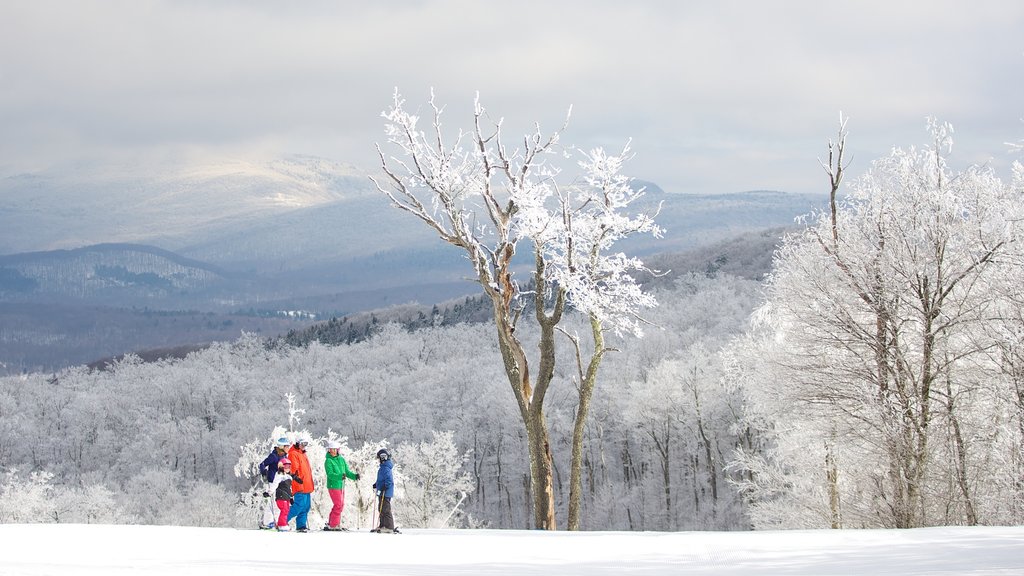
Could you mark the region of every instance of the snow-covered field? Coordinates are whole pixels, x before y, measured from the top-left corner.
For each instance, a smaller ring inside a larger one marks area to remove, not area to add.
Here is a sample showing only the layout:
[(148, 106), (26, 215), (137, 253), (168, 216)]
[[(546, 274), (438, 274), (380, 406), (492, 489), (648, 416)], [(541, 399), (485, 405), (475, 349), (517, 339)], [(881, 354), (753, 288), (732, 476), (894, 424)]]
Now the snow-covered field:
[(341, 533), (313, 532), (305, 534), (187, 527), (31, 524), (27, 525), (0, 525), (0, 575), (104, 575), (142, 574), (158, 576), (215, 575), (363, 576), (518, 575), (603, 576), (679, 574), (722, 575), (1017, 575), (1024, 574), (1024, 527), (937, 528), (897, 531), (889, 530), (639, 533), (609, 532), (559, 532), (476, 530), (410, 530), (400, 535), (376, 535), (365, 531)]

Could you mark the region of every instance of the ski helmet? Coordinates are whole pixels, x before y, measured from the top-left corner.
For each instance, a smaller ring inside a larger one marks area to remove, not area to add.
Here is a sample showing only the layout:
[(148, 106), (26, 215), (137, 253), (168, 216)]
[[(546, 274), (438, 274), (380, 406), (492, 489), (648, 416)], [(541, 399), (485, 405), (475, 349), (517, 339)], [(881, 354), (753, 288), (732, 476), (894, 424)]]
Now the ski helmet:
[(279, 463), (283, 466), (289, 466), (291, 465), (291, 461), (287, 458), (280, 458)]
[(280, 448), (288, 448), (290, 445), (290, 443), (286, 437), (281, 437), (276, 440), (276, 446)]
[(382, 462), (386, 461), (386, 460), (390, 459), (390, 454), (387, 450), (382, 448), (377, 453), (377, 458)]
[(333, 440), (328, 442), (326, 448), (329, 449), (340, 449), (341, 447), (341, 443), (335, 440)]

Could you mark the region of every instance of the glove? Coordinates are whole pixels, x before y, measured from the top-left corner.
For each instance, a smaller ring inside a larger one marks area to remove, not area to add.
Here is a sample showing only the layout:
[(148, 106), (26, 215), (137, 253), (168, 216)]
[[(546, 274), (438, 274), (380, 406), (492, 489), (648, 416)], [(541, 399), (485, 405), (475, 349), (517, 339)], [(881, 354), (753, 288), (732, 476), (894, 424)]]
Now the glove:
[(354, 478), (355, 480), (359, 480), (360, 479), (360, 475), (357, 473), (356, 473)]
[(262, 494), (263, 497), (266, 498), (270, 497), (270, 496), (269, 492), (265, 491)]
[(377, 487), (375, 482), (372, 486), (372, 489), (376, 490)]

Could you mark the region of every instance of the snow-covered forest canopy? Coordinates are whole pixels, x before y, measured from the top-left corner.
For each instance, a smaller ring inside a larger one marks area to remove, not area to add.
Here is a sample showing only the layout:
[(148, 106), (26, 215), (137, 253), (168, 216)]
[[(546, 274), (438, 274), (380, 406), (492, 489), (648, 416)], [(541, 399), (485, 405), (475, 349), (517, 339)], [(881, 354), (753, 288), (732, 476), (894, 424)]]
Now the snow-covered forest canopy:
[[(2, 379), (5, 394), (0, 401), (0, 461), (18, 473), (6, 479), (0, 521), (130, 521), (143, 523), (251, 526), (255, 516), (236, 516), (239, 493), (249, 493), (250, 480), (234, 473), (243, 446), (258, 440), (268, 453), (275, 426), (289, 427), (288, 393), (302, 411), (294, 428), (325, 439), (329, 434), (344, 437), (351, 466), (370, 479), (376, 470), (372, 452), (385, 443), (393, 451), (397, 474), (414, 481), (409, 471), (446, 462), (417, 462), (416, 445), (435, 441), (434, 432), (450, 431), (474, 485), (451, 521), (496, 527), (527, 528), (531, 522), (528, 463), (514, 401), (509, 397), (491, 327), (484, 323), (408, 331), (389, 324), (370, 340), (345, 346), (268, 347), (253, 336), (193, 353), (183, 360), (143, 363), (130, 358), (103, 372), (74, 368), (55, 375), (32, 374)], [(707, 373), (712, 351), (738, 331), (758, 300), (759, 283), (730, 277), (691, 277), (659, 295), (661, 330), (652, 330), (643, 341), (623, 342), (620, 352), (610, 355), (605, 368), (607, 386), (597, 387), (587, 437), (583, 529), (746, 528), (741, 502), (725, 483), (721, 464), (738, 438), (726, 423), (742, 401)], [(552, 441), (565, 446), (571, 437), (575, 392), (565, 373), (557, 375), (549, 406)], [(369, 494), (369, 481), (348, 483), (346, 521), (357, 524), (359, 491)], [(404, 526), (418, 526), (406, 488), (395, 503), (396, 518)], [(667, 380), (690, 368), (702, 374), (677, 395)], [(568, 462), (556, 461), (558, 503), (564, 503)], [(42, 490), (30, 474), (46, 471), (53, 499), (31, 498)], [(706, 462), (697, 429), (711, 437), (714, 462)], [(702, 415), (683, 416), (695, 397), (702, 403)], [(670, 435), (670, 444), (658, 447), (663, 431)], [(352, 459), (367, 442), (374, 450)], [(563, 367), (574, 366), (565, 347)], [(322, 466), (322, 450), (310, 459)], [(674, 357), (688, 350), (690, 359)]]
[[(1021, 524), (1024, 520), (1024, 318), (1021, 311), (1024, 262), (1019, 226), (1024, 203), (1024, 168), (1018, 163), (1007, 183), (984, 167), (951, 167), (949, 128), (934, 122), (927, 145), (895, 150), (851, 182), (833, 213), (809, 215), (804, 229), (785, 237), (765, 283), (724, 275), (690, 275), (656, 291), (655, 328), (640, 339), (615, 339), (604, 362), (585, 426), (581, 528), (591, 530), (659, 530)], [(102, 372), (76, 368), (53, 374), (30, 374), (0, 379), (0, 522), (119, 522), (253, 526), (256, 516), (244, 507), (253, 487), (245, 467), (283, 428), (312, 435), (312, 463), (322, 465), (322, 442), (342, 438), (352, 468), (371, 478), (373, 450), (386, 444), (393, 452), (399, 486), (394, 509), (399, 526), (447, 525), (529, 529), (533, 524), (527, 442), (491, 324), (464, 324), (407, 331), (389, 324), (367, 341), (342, 345), (269, 346), (252, 335), (177, 359), (145, 364), (131, 357)], [(554, 452), (554, 494), (558, 516), (568, 514), (569, 454), (578, 395), (572, 346), (560, 345), (546, 410)], [(360, 525), (369, 482), (360, 480), (347, 489), (346, 524)], [(569, 331), (589, 331), (588, 317), (568, 312), (563, 326)], [(540, 341), (538, 330), (526, 323), (516, 333), (527, 349)], [(428, 474), (436, 466), (452, 473), (436, 478)]]

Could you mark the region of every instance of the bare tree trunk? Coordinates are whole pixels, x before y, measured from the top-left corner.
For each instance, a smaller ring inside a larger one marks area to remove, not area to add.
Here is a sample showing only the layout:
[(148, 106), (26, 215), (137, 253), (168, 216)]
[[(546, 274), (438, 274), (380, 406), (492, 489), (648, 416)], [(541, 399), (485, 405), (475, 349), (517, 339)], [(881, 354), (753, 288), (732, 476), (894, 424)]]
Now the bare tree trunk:
[(954, 456), (955, 470), (957, 485), (964, 500), (966, 525), (976, 526), (978, 521), (969, 485), (966, 458), (966, 448), (959, 420), (954, 409), (955, 404), (951, 382), (947, 374), (946, 383), (946, 398), (947, 416), (952, 427), (955, 452)]
[(670, 453), (671, 437), (671, 422), (665, 422), (664, 440), (659, 436), (656, 429), (652, 427), (650, 434), (657, 452), (662, 473), (663, 491), (666, 519), (666, 528), (671, 530), (671, 472), (669, 457)]
[(530, 449), (531, 481), (530, 485), (533, 498), (534, 524), (534, 529), (556, 530), (553, 482), (553, 469), (548, 430), (543, 412), (539, 410), (531, 414), (532, 419), (527, 423)]
[(833, 529), (842, 529), (842, 524), (840, 502), (840, 493), (838, 483), (839, 473), (832, 442), (825, 443), (825, 460), (826, 476), (829, 492), (830, 514), (830, 527)]
[(703, 444), (708, 469), (709, 483), (712, 495), (713, 509), (712, 513), (714, 514), (717, 507), (718, 496), (717, 479), (717, 466), (711, 441), (707, 434), (703, 424), (702, 405), (699, 391), (698, 380), (699, 376), (697, 368), (694, 368), (692, 376), (693, 380), (693, 391), (695, 411), (695, 416), (700, 443)]
[[(567, 529), (572, 531), (579, 530), (580, 522), (580, 503), (582, 487), (582, 462), (584, 431), (599, 367), (605, 351), (604, 344), (603, 332), (600, 320), (591, 314), (590, 319), (594, 349), (586, 373), (580, 373), (579, 403), (576, 415), (572, 440), (570, 494)], [(571, 338), (576, 346), (577, 365), (581, 367), (581, 360), (579, 343), (576, 339)]]

